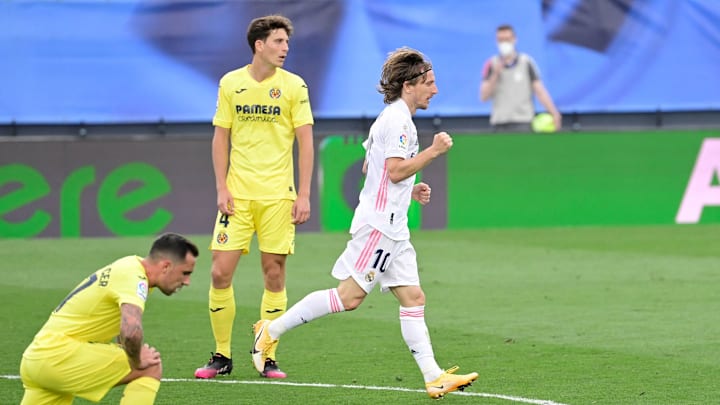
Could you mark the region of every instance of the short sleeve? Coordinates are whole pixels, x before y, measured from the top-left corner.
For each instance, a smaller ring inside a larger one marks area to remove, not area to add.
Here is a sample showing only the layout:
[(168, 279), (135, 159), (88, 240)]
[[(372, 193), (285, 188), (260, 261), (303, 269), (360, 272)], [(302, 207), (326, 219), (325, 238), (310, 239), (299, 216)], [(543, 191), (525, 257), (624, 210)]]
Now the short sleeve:
[(400, 119), (388, 120), (386, 123), (383, 140), (385, 153), (385, 158), (398, 157), (405, 159), (408, 155), (409, 141), (409, 134), (410, 128), (404, 120)]
[(313, 125), (314, 123), (310, 102), (308, 87), (301, 78), (294, 86), (293, 102), (291, 106), (292, 122), (294, 129), (304, 125)]
[(216, 111), (212, 121), (214, 126), (231, 129), (233, 120), (233, 111), (232, 101), (228, 94), (227, 84), (223, 77), (220, 81), (218, 89), (218, 94), (216, 102)]
[(118, 305), (127, 303), (135, 305), (144, 310), (145, 303), (149, 293), (149, 288), (148, 281), (141, 267), (122, 266), (113, 268), (110, 278), (109, 286), (113, 291), (117, 297)]

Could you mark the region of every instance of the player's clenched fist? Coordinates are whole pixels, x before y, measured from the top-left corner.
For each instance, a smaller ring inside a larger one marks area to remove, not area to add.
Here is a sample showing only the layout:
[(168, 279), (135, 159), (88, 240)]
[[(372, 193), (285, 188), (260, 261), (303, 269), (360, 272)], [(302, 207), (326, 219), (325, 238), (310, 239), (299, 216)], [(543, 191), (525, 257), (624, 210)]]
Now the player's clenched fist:
[(432, 147), (440, 154), (446, 153), (452, 146), (453, 142), (451, 136), (445, 132), (441, 132), (434, 135)]
[(421, 182), (414, 185), (411, 196), (414, 200), (418, 201), (421, 205), (425, 205), (430, 202), (431, 188), (425, 183)]

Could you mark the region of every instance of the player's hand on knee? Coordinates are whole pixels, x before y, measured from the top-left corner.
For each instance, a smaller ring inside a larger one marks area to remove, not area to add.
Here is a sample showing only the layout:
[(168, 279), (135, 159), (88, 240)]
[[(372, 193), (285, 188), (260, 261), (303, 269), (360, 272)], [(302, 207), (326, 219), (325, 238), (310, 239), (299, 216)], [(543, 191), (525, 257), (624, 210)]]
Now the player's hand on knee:
[(140, 359), (141, 357), (140, 369), (144, 369), (153, 366), (161, 364), (161, 357), (159, 352), (155, 348), (148, 345), (149, 344), (144, 344), (141, 350)]

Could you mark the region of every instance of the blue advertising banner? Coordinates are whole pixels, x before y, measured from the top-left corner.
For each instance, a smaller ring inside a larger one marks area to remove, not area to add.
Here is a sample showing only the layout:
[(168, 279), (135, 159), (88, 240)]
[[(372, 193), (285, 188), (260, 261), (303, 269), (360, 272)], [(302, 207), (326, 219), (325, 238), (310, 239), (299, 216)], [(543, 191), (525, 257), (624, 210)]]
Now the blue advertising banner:
[(423, 115), (464, 116), (489, 114), (490, 104), (479, 101), (478, 92), (484, 62), (496, 52), (495, 28), (505, 22), (515, 27), (519, 51), (532, 55), (539, 67), (542, 80), (562, 112), (601, 112), (702, 110), (720, 108), (720, 2), (715, 0), (607, 1), (585, 0), (486, 0), (482, 1), (432, 0), (405, 1), (401, 0), (122, 0), (108, 1), (80, 0), (0, 1), (0, 123), (71, 123), (186, 122), (209, 121), (213, 115), (218, 81), (224, 72), (246, 65), (252, 59), (245, 32), (251, 18), (280, 12), (293, 20), (295, 27), (286, 68), (303, 76), (310, 88), (312, 108), (318, 118), (372, 117), (382, 109), (382, 99), (376, 90), (381, 65), (388, 52), (405, 45), (421, 50), (433, 61), (440, 91)]

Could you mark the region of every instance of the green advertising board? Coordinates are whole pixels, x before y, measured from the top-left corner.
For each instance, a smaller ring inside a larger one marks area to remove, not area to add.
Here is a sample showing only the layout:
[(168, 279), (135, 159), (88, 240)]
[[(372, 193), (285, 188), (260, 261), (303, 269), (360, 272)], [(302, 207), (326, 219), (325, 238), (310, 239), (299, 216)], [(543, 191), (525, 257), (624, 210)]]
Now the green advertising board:
[(136, 139), (130, 137), (106, 139), (65, 139), (58, 137), (39, 141), (28, 139), (3, 139), (0, 143), (0, 238), (119, 236), (151, 235), (166, 231), (186, 233), (203, 233), (212, 228), (217, 210), (208, 139), (170, 139), (166, 138)]
[[(559, 133), (550, 135), (524, 134), (507, 135), (471, 134), (454, 135), (454, 148), (447, 154), (447, 168), (439, 168), (434, 162), (424, 170), (423, 176), (435, 180), (430, 185), (436, 190), (439, 181), (447, 182), (446, 201), (434, 192), (431, 204), (422, 208), (424, 221), (420, 219), (420, 206), (412, 205), (411, 224), (413, 228), (426, 228), (425, 224), (434, 216), (443, 215), (447, 216), (446, 229), (599, 225), (641, 225), (687, 223), (720, 223), (720, 135), (719, 131), (648, 132)], [(320, 147), (319, 181), (321, 226), (323, 230), (346, 230), (349, 226), (362, 182), (360, 169), (364, 155), (361, 137), (330, 136), (324, 139)], [(447, 170), (438, 176), (437, 170)]]
[[(432, 186), (432, 201), (422, 208), (414, 201), (409, 212), (410, 229), (460, 229), (467, 228), (720, 223), (720, 131), (654, 131), (650, 132), (527, 134), (520, 135), (456, 134), (451, 152), (435, 160), (417, 177)], [(0, 150), (0, 238), (148, 235), (170, 230), (187, 233), (205, 233), (213, 223), (216, 211), (214, 182), (210, 154), (207, 138), (138, 140), (124, 139), (81, 141), (4, 141)], [(312, 205), (317, 208), (310, 222), (297, 229), (303, 231), (348, 231), (364, 179), (361, 170), (365, 152), (361, 144), (365, 136), (330, 136), (318, 140), (317, 181), (313, 182)], [(433, 134), (421, 134), (421, 149), (431, 144)]]
[(448, 158), (448, 228), (519, 227), (547, 226), (700, 223), (720, 223), (720, 185), (718, 181), (720, 168), (720, 131), (685, 131), (676, 132), (569, 133), (537, 135), (455, 136), (453, 148)]

